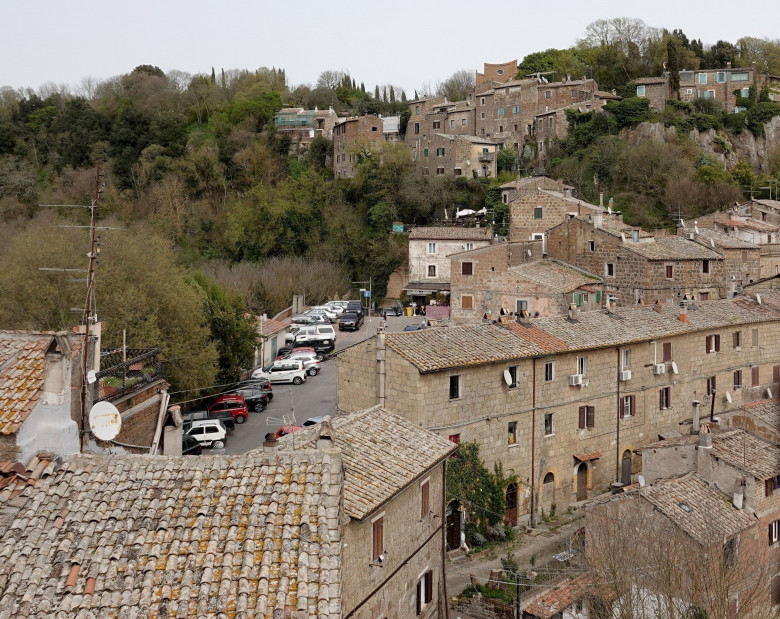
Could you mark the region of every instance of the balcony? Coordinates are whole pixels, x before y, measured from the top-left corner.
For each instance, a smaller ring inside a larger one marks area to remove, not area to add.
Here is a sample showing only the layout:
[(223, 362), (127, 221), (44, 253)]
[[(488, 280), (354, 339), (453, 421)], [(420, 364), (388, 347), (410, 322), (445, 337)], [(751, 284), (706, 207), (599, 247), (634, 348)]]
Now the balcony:
[(122, 361), (122, 350), (101, 351), (101, 370), (96, 375), (96, 380), (93, 386), (94, 390), (94, 401), (115, 401), (124, 396), (140, 392), (148, 385), (162, 378), (162, 365), (158, 358), (161, 349), (154, 348), (150, 349), (126, 349), (126, 360)]
[(491, 153), (489, 152), (487, 153), (483, 152), (479, 154), (478, 159), (481, 162), (492, 162), (495, 158), (495, 153)]

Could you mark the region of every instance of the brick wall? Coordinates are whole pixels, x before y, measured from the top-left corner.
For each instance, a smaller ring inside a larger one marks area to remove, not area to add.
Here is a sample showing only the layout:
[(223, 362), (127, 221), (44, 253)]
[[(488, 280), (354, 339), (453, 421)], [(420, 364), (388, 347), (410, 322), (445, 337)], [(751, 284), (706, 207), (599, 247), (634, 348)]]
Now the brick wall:
[(152, 443), (158, 420), (161, 397), (158, 391), (161, 387), (165, 387), (164, 381), (158, 381), (139, 393), (125, 398), (114, 403), (122, 416), (122, 425), (121, 430), (115, 440), (120, 443), (145, 447)]
[(383, 126), (383, 120), (376, 116), (362, 116), (364, 117), (346, 119), (335, 126), (333, 132), (333, 172), (336, 177), (350, 177), (354, 175), (357, 158), (357, 152), (362, 148), (375, 149), (380, 147), (384, 141)]

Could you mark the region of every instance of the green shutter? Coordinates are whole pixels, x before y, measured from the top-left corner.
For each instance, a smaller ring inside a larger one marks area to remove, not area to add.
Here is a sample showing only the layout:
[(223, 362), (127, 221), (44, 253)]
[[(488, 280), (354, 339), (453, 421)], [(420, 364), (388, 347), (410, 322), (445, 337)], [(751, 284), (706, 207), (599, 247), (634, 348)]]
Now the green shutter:
[(599, 303), (601, 302), (601, 298), (602, 294), (600, 290), (597, 290), (595, 294), (596, 295), (595, 298), (596, 302)]
[(575, 302), (576, 306), (580, 307), (582, 304), (582, 293), (575, 293)]
[(426, 147), (424, 150), (424, 156), (427, 157), (429, 156), (429, 151)]

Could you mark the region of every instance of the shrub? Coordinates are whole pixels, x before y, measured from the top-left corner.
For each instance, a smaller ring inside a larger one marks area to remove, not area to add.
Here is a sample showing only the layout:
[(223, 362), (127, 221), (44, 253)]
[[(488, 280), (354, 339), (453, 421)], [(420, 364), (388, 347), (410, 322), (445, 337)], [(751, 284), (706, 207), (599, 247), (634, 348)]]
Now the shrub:
[(748, 129), (756, 136), (764, 136), (764, 124), (768, 122), (775, 116), (780, 114), (780, 105), (773, 102), (762, 102), (755, 105), (748, 111), (746, 120)]
[(727, 129), (736, 134), (742, 133), (747, 125), (747, 112), (740, 112), (726, 115), (724, 119), (724, 125)]
[(706, 131), (710, 129), (718, 129), (720, 125), (719, 119), (715, 116), (708, 114), (699, 113), (694, 116), (694, 122), (697, 130), (702, 131)]
[(632, 127), (648, 120), (650, 116), (650, 103), (648, 99), (637, 97), (631, 97), (618, 102), (611, 102), (606, 105), (604, 109), (614, 116), (619, 130), (625, 127)]

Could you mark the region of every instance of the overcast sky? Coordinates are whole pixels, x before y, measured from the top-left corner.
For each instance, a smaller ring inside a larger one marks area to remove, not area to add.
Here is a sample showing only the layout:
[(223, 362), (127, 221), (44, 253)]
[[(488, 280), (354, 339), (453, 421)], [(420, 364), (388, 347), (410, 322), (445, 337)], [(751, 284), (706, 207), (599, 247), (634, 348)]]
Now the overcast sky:
[(389, 2), (226, 0), (207, 2), (200, 0), (14, 0), (5, 3), (0, 28), (0, 85), (38, 88), (47, 81), (76, 87), (83, 77), (106, 78), (130, 72), (138, 64), (152, 64), (166, 71), (176, 69), (190, 73), (209, 73), (214, 68), (253, 70), (263, 66), (285, 68), (289, 86), (315, 82), (322, 70), (345, 70), (372, 91), (375, 83), (399, 85), (410, 96), (425, 83), (434, 86), (459, 69), (480, 70), (484, 62), (501, 63), (553, 47), (566, 49), (584, 36), (586, 26), (597, 19), (617, 17), (639, 18), (652, 27), (680, 28), (689, 36), (710, 45), (720, 39), (732, 42), (743, 36), (779, 39), (780, 1), (756, 0), (747, 4), (691, 0), (645, 0), (535, 1), (397, 0)]

